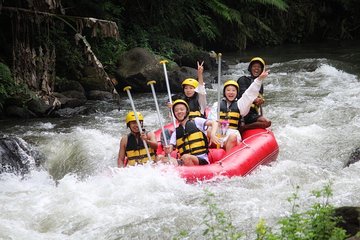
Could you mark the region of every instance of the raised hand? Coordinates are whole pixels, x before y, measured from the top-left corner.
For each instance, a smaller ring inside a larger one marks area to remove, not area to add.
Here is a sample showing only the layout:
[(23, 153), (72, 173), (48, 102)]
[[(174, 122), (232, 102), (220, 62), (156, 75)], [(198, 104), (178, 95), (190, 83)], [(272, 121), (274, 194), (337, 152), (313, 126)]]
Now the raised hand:
[(197, 63), (198, 75), (199, 73), (202, 74), (203, 73), (204, 67), (203, 68), (204, 61), (202, 61), (200, 65), (199, 61), (197, 61)]
[(259, 75), (258, 79), (263, 81), (269, 74), (270, 70), (265, 70), (265, 66), (264, 69), (264, 71)]
[(203, 76), (204, 67), (203, 66), (204, 61), (202, 61), (200, 65), (199, 61), (197, 61), (197, 65), (198, 69), (197, 73), (198, 75), (198, 80), (200, 85), (204, 85)]

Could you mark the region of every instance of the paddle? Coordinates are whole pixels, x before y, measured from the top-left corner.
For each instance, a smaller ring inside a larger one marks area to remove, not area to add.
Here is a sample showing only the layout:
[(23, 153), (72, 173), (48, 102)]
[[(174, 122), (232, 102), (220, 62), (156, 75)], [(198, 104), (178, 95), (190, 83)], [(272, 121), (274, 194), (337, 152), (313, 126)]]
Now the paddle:
[[(137, 111), (135, 109), (134, 103), (130, 92), (131, 86), (125, 86), (123, 90), (127, 92), (130, 103), (135, 116), (136, 122), (138, 126), (140, 132), (141, 134), (142, 128), (139, 120)], [(145, 148), (149, 161), (152, 161), (148, 147), (148, 146), (145, 140), (143, 140), (143, 144)]]
[[(218, 90), (217, 101), (217, 119), (219, 123), (220, 126), (218, 130), (218, 137), (221, 137), (225, 135), (227, 130), (228, 124), (228, 122), (226, 121), (220, 121), (220, 108), (221, 90), (221, 60), (222, 54), (220, 53), (217, 54), (218, 70), (218, 85), (217, 92)], [(221, 145), (217, 145), (217, 148), (223, 147), (223, 143), (221, 141)]]
[[(163, 61), (159, 61), (161, 62), (159, 63), (163, 65), (164, 73), (167, 89), (169, 101), (172, 106), (172, 100), (170, 87), (168, 77), (166, 66), (166, 62), (167, 63), (169, 62), (166, 60), (161, 60)], [(176, 127), (176, 122), (174, 114), (172, 110), (172, 107), (171, 110), (171, 114), (174, 127), (175, 129)]]
[[(161, 128), (162, 133), (164, 140), (165, 146), (168, 146), (168, 142), (166, 136), (164, 127), (162, 123), (161, 118), (160, 112), (157, 99), (155, 90), (154, 85), (155, 83), (156, 85), (156, 81), (152, 80), (151, 80), (147, 82), (147, 85), (150, 85), (152, 92), (156, 108), (159, 124)], [(168, 153), (167, 156), (169, 159), (170, 161), (170, 157)]]
[(217, 54), (218, 66), (218, 90), (217, 88), (218, 92), (217, 99), (218, 103), (217, 110), (217, 119), (220, 120), (220, 101), (221, 85), (221, 58), (222, 54), (220, 53)]

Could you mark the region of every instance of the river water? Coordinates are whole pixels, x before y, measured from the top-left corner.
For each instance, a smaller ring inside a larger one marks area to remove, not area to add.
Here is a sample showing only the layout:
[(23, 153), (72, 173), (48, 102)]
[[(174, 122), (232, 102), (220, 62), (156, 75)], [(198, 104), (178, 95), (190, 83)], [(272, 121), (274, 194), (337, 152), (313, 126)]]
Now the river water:
[[(89, 103), (97, 110), (93, 114), (66, 119), (40, 119), (24, 121), (1, 121), (1, 134), (19, 136), (43, 153), (46, 159), (41, 170), (35, 169), (24, 178), (8, 174), (0, 175), (0, 239), (171, 239), (183, 230), (191, 234), (188, 239), (207, 239), (201, 235), (206, 228), (203, 222), (209, 208), (204, 202), (210, 192), (215, 195), (210, 199), (231, 218), (233, 225), (246, 235), (245, 239), (253, 239), (256, 223), (262, 218), (273, 227), (279, 218), (289, 214), (291, 207), (287, 200), (299, 185), (300, 209), (305, 210), (315, 201), (310, 192), (331, 183), (333, 194), (330, 202), (336, 206), (360, 206), (360, 164), (356, 163), (347, 168), (343, 168), (351, 152), (360, 145), (360, 116), (359, 112), (360, 81), (360, 60), (359, 45), (335, 46), (304, 46), (285, 46), (244, 52), (240, 54), (222, 54), (231, 67), (222, 74), (222, 80), (235, 79), (246, 73), (247, 62), (253, 55), (260, 55), (266, 60), (271, 73), (264, 83), (266, 102), (263, 113), (273, 122), (272, 129), (279, 143), (280, 151), (278, 159), (269, 166), (261, 166), (249, 176), (196, 184), (187, 184), (174, 173), (164, 173), (158, 169), (147, 166), (132, 168), (116, 169), (116, 161), (120, 136), (127, 133), (124, 121), (125, 115), (131, 108), (126, 96), (121, 97), (121, 111), (115, 103), (95, 102)], [(158, 128), (156, 111), (151, 94), (133, 94), (136, 108), (145, 116), (145, 126), (149, 131)], [(167, 94), (158, 94), (163, 121), (169, 121), (165, 105)], [(208, 103), (213, 103), (217, 97), (216, 90), (208, 89)]]

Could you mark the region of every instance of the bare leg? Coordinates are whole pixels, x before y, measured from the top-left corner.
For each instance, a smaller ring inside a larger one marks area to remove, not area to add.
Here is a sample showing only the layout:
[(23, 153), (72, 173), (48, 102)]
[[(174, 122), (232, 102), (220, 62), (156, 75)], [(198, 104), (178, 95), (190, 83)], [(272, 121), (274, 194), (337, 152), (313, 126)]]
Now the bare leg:
[(181, 158), (183, 161), (185, 166), (188, 166), (199, 165), (199, 161), (197, 157), (193, 155), (189, 154), (184, 154), (184, 156), (183, 154)]
[(177, 166), (178, 164), (177, 160), (175, 158), (162, 155), (158, 155), (157, 158), (156, 163), (171, 164)]
[(257, 120), (257, 121), (252, 123), (246, 124), (245, 125), (240, 127), (239, 130), (241, 132), (245, 131), (244, 130), (260, 128), (264, 129), (270, 127), (271, 125), (271, 121), (262, 116), (260, 116)]
[(234, 147), (236, 146), (237, 142), (237, 136), (234, 134), (230, 134), (228, 138), (225, 143), (225, 151), (228, 152)]

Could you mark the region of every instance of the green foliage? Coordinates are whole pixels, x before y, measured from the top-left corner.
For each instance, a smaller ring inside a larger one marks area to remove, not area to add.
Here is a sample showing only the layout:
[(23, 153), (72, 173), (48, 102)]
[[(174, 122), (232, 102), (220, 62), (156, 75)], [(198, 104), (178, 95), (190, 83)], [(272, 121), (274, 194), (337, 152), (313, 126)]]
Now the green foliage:
[(237, 231), (234, 225), (233, 225), (229, 214), (227, 214), (218, 207), (216, 203), (213, 202), (214, 198), (214, 194), (207, 191), (207, 196), (204, 201), (204, 204), (208, 206), (208, 210), (206, 216), (205, 214), (203, 223), (206, 227), (205, 231), (202, 234), (208, 238), (206, 239), (219, 240), (231, 239), (230, 240), (240, 239), (243, 234)]
[(0, 108), (3, 108), (6, 100), (14, 97), (14, 99), (17, 105), (24, 106), (27, 101), (36, 97), (34, 93), (24, 84), (16, 84), (11, 75), (10, 69), (5, 65), (2, 63), (0, 63)]
[(1, 63), (0, 64), (0, 108), (4, 107), (3, 106), (3, 104), (6, 98), (9, 97), (16, 87), (16, 85), (12, 78), (10, 69), (5, 64)]
[(128, 29), (128, 34), (124, 35), (126, 43), (127, 41), (128, 48), (141, 47), (149, 49), (151, 49), (151, 47), (149, 45), (150, 38), (152, 37), (149, 31), (148, 31), (144, 29), (140, 26), (135, 24), (136, 25), (134, 25)]
[[(335, 216), (335, 212), (334, 207), (328, 202), (332, 194), (331, 185), (327, 184), (320, 190), (312, 191), (312, 196), (317, 200), (310, 208), (304, 212), (299, 211), (301, 201), (298, 196), (299, 186), (296, 191), (288, 200), (291, 206), (291, 213), (289, 216), (282, 218), (278, 221), (278, 228), (275, 230), (266, 225), (265, 219), (260, 219), (256, 227), (256, 240), (344, 240), (347, 236), (345, 230), (336, 226), (342, 219)], [(227, 239), (233, 240), (242, 239), (246, 239), (246, 236), (237, 230), (231, 221), (230, 215), (222, 210), (214, 203), (215, 195), (209, 192), (205, 192), (207, 196), (203, 202), (208, 208), (202, 223), (206, 227), (203, 233), (206, 239), (218, 240)], [(185, 231), (181, 231), (178, 236), (173, 238), (174, 240), (185, 239), (189, 239), (189, 234)]]
[(76, 46), (74, 38), (74, 31), (69, 34), (59, 27), (55, 29), (54, 28), (52, 33), (54, 36), (54, 43), (56, 47), (56, 53), (57, 57), (56, 62), (56, 71), (57, 75), (71, 79), (76, 79), (81, 75), (80, 72), (81, 67), (85, 65), (86, 60), (85, 56), (82, 51), (82, 45)]
[(121, 40), (117, 40), (110, 38), (103, 39), (103, 38), (100, 39), (96, 38), (98, 39), (93, 39), (93, 41), (91, 41), (91, 45), (95, 54), (102, 63), (106, 72), (110, 74), (114, 74), (116, 70), (116, 62), (117, 60), (119, 55), (127, 49), (127, 45)]
[[(142, 47), (150, 50), (169, 59), (175, 59), (176, 55), (186, 54), (193, 49), (201, 49), (226, 51), (246, 49), (250, 46), (258, 46), (278, 45), (284, 43), (299, 43), (310, 40), (336, 39), (334, 40), (352, 39), (360, 37), (360, 4), (355, 0), (309, 1), (295, 0), (291, 1), (283, 0), (215, 0), (202, 1), (182, 0), (155, 1), (77, 0), (63, 0), (62, 4), (68, 16), (91, 17), (102, 19), (111, 20), (117, 23), (120, 34), (120, 40), (95, 38), (87, 39), (107, 72), (111, 74), (115, 72), (117, 55), (134, 47)], [(70, 79), (77, 79), (81, 77), (83, 67), (86, 63), (86, 57), (83, 52), (83, 45), (76, 46), (74, 38), (75, 23), (65, 16), (67, 26), (57, 21), (50, 29), (44, 26), (37, 31), (43, 33), (36, 36), (27, 36), (33, 39), (38, 39), (38, 45), (50, 40), (56, 48), (56, 75)], [(12, 40), (5, 34), (0, 33), (1, 51), (10, 59), (11, 53), (7, 46)], [(8, 85), (0, 84), (0, 105), (12, 88), (9, 81)], [(11, 25), (11, 17), (2, 13), (1, 27)], [(86, 37), (91, 35), (90, 29), (83, 28), (83, 33)], [(50, 34), (45, 34), (46, 30), (50, 30)]]
[(299, 212), (299, 201), (298, 194), (294, 193), (288, 200), (292, 206), (292, 211), (290, 216), (283, 218), (279, 221), (280, 227), (280, 232), (273, 231), (265, 224), (264, 220), (260, 220), (256, 228), (257, 240), (325, 240), (342, 240), (346, 238), (346, 234), (345, 230), (337, 227), (336, 225), (341, 219), (334, 216), (334, 207), (329, 204), (329, 198), (333, 195), (329, 184), (319, 191), (313, 191), (312, 194), (319, 202), (314, 203), (310, 209), (302, 213)]

